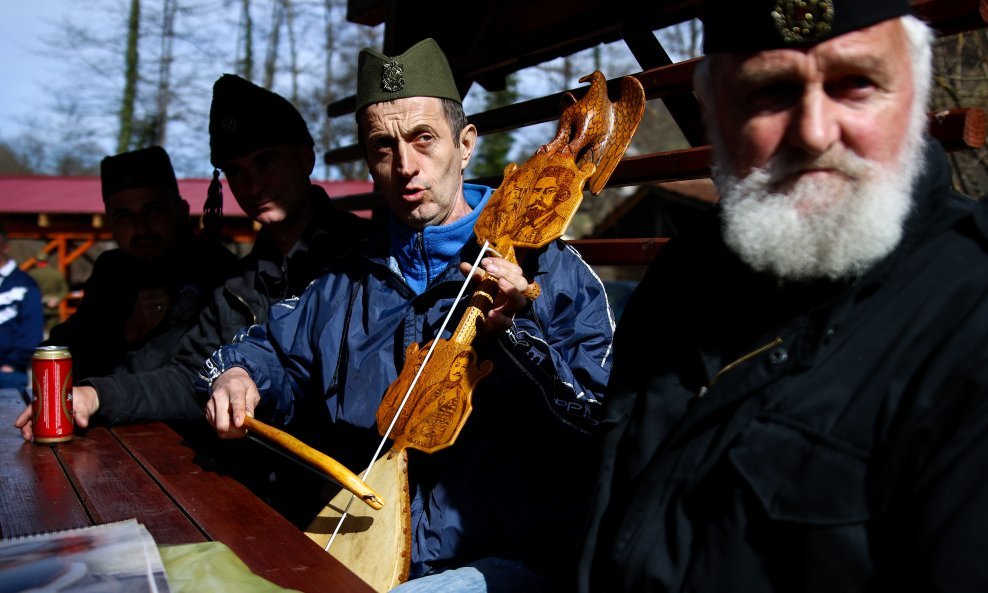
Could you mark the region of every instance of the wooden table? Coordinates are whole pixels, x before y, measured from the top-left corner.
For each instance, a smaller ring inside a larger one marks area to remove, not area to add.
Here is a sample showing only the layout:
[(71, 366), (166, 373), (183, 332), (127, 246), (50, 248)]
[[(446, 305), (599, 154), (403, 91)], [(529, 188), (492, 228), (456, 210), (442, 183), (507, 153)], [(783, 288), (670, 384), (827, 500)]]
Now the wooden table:
[(65, 529), (134, 518), (147, 527), (159, 545), (219, 541), (226, 545), (258, 575), (286, 588), (307, 592), (372, 593), (371, 588), (238, 481), (202, 460), (209, 458), (169, 424), (157, 423), (91, 429), (68, 442), (50, 446), (24, 442), (12, 422), (26, 406), (18, 390), (0, 390), (0, 535), (5, 538), (44, 531)]

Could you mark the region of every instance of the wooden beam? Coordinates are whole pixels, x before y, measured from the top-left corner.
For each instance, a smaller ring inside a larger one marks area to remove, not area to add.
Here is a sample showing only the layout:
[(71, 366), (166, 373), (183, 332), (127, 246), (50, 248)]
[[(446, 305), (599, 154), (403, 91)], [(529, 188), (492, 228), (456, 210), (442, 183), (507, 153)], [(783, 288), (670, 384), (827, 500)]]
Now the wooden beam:
[[(531, 125), (557, 120), (561, 114), (564, 97), (568, 92), (578, 99), (587, 93), (588, 84), (568, 90), (471, 115), (467, 119), (477, 127), (480, 135), (507, 131)], [(648, 100), (692, 92), (693, 75), (696, 67), (703, 58), (696, 58), (674, 64), (649, 69), (632, 75), (641, 82)], [(331, 164), (354, 161), (363, 157), (362, 153), (357, 143), (327, 151), (324, 155), (324, 163)], [(608, 90), (614, 97), (619, 92), (622, 76), (608, 80)]]
[(651, 262), (668, 240), (668, 238), (622, 238), (620, 239), (584, 239), (568, 240), (567, 243), (578, 250), (585, 261), (592, 265), (647, 265)]
[(985, 147), (986, 141), (986, 115), (984, 110), (971, 108), (959, 108), (930, 113), (930, 135), (939, 140), (946, 150), (951, 151)]
[(614, 187), (679, 180), (705, 178), (710, 176), (710, 160), (711, 150), (709, 146), (681, 150), (662, 152), (622, 159), (615, 169), (607, 185), (609, 187)]
[[(671, 94), (661, 99), (669, 113), (691, 146), (700, 146), (707, 143), (699, 103), (691, 88), (685, 88), (680, 92)], [(632, 28), (621, 31), (626, 44), (644, 71), (657, 68), (672, 66), (674, 63), (656, 37), (653, 31), (636, 28)]]
[(983, 28), (988, 22), (988, 0), (913, 0), (912, 7), (918, 17), (931, 25), (939, 35), (949, 35)]

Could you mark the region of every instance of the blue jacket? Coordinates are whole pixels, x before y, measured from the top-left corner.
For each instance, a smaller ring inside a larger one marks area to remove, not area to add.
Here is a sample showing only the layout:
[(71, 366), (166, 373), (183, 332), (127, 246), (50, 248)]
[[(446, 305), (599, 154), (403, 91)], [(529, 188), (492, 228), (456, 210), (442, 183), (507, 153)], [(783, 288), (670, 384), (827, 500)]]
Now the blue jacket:
[(26, 373), (35, 348), (43, 339), (43, 315), (41, 293), (36, 283), (29, 275), (18, 268), (13, 260), (9, 261), (0, 271), (0, 364), (12, 366), (17, 372)]
[[(473, 412), (454, 446), (430, 455), (409, 449), (413, 539), (411, 576), (489, 556), (521, 559), (544, 571), (570, 571), (594, 472), (589, 435), (597, 420), (599, 399), (609, 375), (613, 317), (601, 281), (572, 248), (558, 240), (522, 261), (527, 277), (539, 283), (543, 293), (515, 319), (514, 326), (497, 339), (472, 344), (495, 368), (473, 391)], [(448, 226), (427, 228), (423, 234), (396, 230), (339, 269), (316, 280), (300, 297), (274, 305), (269, 323), (248, 328), (208, 360), (199, 388), (233, 365), (249, 371), (263, 396), (257, 415), (285, 422), (292, 430), (359, 473), (368, 465), (380, 440), (375, 418), (382, 396), (401, 370), (407, 345), (434, 339), (464, 280), (457, 266), (461, 259), (473, 261), (479, 249), (472, 233), (473, 222), (490, 195), (490, 188), (467, 185), (467, 199), (475, 211), (460, 225), (459, 247), (444, 258), (452, 232)], [(404, 268), (427, 268), (430, 280), (419, 295), (396, 270), (400, 258)], [(455, 315), (442, 337), (448, 338), (459, 316)]]

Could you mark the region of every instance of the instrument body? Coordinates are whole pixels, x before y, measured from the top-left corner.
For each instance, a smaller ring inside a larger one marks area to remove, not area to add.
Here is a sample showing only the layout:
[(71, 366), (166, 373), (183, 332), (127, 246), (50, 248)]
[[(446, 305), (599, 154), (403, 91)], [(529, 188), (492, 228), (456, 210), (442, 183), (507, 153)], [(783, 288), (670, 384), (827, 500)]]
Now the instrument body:
[(367, 483), (390, 503), (382, 509), (374, 510), (363, 505), (353, 505), (354, 495), (346, 489), (339, 491), (307, 527), (305, 534), (325, 550), (335, 532), (337, 537), (328, 551), (375, 589), (384, 592), (407, 580), (411, 561), (411, 522), (407, 450), (388, 452), (375, 462), (372, 472), (367, 473)]

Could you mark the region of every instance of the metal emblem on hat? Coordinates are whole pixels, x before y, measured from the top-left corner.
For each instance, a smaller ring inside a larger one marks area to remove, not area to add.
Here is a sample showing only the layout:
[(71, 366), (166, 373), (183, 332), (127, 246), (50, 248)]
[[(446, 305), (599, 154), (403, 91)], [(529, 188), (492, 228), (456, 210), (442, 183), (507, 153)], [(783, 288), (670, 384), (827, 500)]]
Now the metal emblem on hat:
[(224, 133), (232, 133), (236, 132), (238, 127), (238, 123), (236, 118), (232, 116), (224, 117), (220, 122), (220, 127)]
[(382, 73), (381, 86), (384, 91), (394, 93), (403, 89), (405, 82), (403, 75), (404, 73), (403, 65), (393, 60), (384, 63)]
[(784, 41), (796, 43), (801, 42), (812, 42), (820, 39), (831, 31), (834, 14), (833, 0), (776, 0), (775, 9), (772, 13), (773, 20), (777, 30)]

